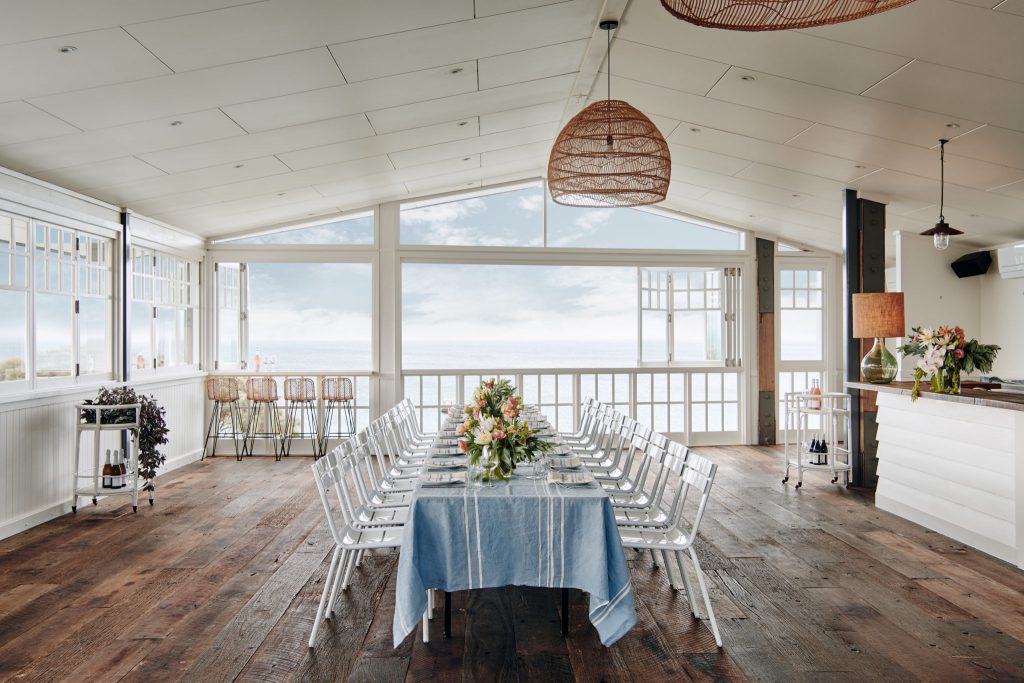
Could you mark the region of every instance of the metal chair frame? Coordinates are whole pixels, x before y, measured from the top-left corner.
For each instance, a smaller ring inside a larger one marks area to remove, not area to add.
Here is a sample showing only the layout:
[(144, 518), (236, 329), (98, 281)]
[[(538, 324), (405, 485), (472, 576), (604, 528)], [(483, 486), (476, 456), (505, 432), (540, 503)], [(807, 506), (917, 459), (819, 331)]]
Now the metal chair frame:
[(215, 456), (218, 441), (223, 432), (220, 418), (223, 407), (227, 406), (231, 421), (231, 429), (228, 433), (233, 440), (236, 459), (241, 460), (242, 453), (239, 449), (238, 436), (243, 436), (243, 446), (248, 430), (248, 424), (242, 422), (239, 404), (238, 379), (233, 377), (208, 377), (205, 382), (207, 400), (213, 402), (209, 424), (201, 457), (201, 461), (207, 457), (209, 444), (212, 438), (213, 445), (209, 452), (211, 457)]
[[(327, 453), (327, 444), (329, 439), (350, 437), (356, 434), (356, 408), (355, 403), (356, 397), (354, 384), (350, 378), (339, 376), (325, 376), (320, 379), (320, 394), (323, 405), (323, 423), (321, 427), (318, 446), (315, 451), (315, 457), (321, 457)], [(332, 432), (332, 424), (337, 413), (337, 431)], [(346, 430), (341, 430), (341, 424), (343, 416), (346, 423)]]
[[(242, 455), (252, 457), (255, 438), (271, 439), (274, 449), (275, 459), (280, 461), (282, 454), (279, 444), (279, 435), (283, 432), (277, 403), (278, 395), (276, 379), (272, 377), (249, 377), (245, 383), (247, 399), (250, 401), (248, 429)], [(270, 422), (270, 432), (258, 432), (261, 411)]]
[[(322, 443), (317, 415), (316, 396), (316, 385), (313, 379), (305, 377), (286, 378), (284, 391), (285, 403), (285, 416), (284, 427), (281, 442), (281, 454), (286, 457), (291, 455), (291, 445), (296, 436), (301, 439), (310, 438), (313, 456), (318, 457), (321, 453)], [(297, 423), (299, 428), (298, 433), (292, 433)], [(306, 431), (307, 419), (312, 431)]]

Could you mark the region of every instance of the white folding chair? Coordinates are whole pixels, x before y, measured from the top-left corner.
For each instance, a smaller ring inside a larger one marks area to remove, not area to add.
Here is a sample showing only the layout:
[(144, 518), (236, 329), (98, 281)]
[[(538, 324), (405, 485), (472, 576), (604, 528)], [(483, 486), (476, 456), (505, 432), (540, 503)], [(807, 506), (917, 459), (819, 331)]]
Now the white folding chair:
[[(717, 467), (706, 458), (690, 451), (684, 459), (671, 454), (665, 455), (665, 465), (675, 477), (678, 488), (672, 511), (675, 515), (671, 525), (661, 529), (620, 525), (619, 529), (624, 547), (672, 554), (679, 570), (692, 614), (697, 617), (695, 598), (682, 558), (685, 553), (691, 558), (717, 646), (722, 647), (722, 641), (697, 553), (693, 546), (709, 498)], [(686, 503), (691, 490), (700, 497), (691, 521), (686, 520)], [(676, 590), (680, 588), (675, 582), (666, 562), (666, 569), (671, 584)]]

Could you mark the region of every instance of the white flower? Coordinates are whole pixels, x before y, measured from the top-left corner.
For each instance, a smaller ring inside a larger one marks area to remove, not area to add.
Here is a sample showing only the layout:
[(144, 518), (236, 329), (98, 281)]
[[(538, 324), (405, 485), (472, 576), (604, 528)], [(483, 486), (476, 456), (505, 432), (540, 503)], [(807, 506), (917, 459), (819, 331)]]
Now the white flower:
[(494, 418), (490, 417), (485, 417), (480, 420), (478, 426), (472, 432), (475, 443), (486, 446), (492, 442), (492, 438), (491, 433), (494, 428), (495, 422)]

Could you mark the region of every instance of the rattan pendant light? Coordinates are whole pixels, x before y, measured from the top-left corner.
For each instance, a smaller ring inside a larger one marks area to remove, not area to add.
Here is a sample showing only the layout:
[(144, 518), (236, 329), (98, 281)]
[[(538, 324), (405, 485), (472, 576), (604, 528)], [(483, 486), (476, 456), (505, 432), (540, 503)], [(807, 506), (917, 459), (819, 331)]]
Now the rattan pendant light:
[(654, 204), (665, 199), (671, 175), (671, 156), (664, 138), (650, 119), (626, 102), (610, 99), (610, 32), (618, 26), (617, 21), (602, 21), (599, 26), (608, 33), (608, 99), (591, 104), (571, 119), (558, 135), (550, 154), (547, 177), (552, 199), (559, 204), (583, 207), (627, 207)]
[(765, 31), (810, 28), (849, 21), (865, 17), (908, 4), (914, 0), (662, 0), (662, 5), (675, 17), (700, 26), (742, 31)]

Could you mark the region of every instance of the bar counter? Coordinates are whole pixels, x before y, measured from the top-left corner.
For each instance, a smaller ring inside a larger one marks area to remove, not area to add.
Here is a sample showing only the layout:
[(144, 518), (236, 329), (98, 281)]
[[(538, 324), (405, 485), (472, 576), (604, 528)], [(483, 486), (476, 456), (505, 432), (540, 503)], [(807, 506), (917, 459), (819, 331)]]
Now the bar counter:
[(848, 388), (878, 392), (878, 481), (875, 499), (876, 506), (946, 535), (1024, 569), (1024, 394), (980, 389), (966, 389), (954, 396), (924, 391), (917, 402), (910, 400), (912, 382), (895, 382), (886, 386), (850, 381)]

